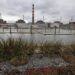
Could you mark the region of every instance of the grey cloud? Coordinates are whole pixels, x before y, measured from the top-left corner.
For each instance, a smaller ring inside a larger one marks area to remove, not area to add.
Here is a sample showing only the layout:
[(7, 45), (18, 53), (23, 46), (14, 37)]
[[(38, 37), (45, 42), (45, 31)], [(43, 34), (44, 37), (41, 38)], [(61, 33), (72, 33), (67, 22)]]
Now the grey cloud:
[[(55, 17), (55, 18), (59, 17), (63, 17), (65, 20), (65, 17), (69, 18), (73, 17), (74, 19), (75, 15), (75, 0), (36, 0), (34, 1), (35, 5), (35, 17), (38, 18), (38, 15), (40, 17), (44, 16), (43, 15), (47, 17), (47, 21), (48, 20), (50, 19), (51, 21), (51, 17)], [(24, 14), (27, 20), (31, 20), (32, 5), (33, 1), (31, 0), (3, 0), (1, 1), (0, 2), (0, 10), (2, 14), (6, 14), (12, 16), (19, 16)]]

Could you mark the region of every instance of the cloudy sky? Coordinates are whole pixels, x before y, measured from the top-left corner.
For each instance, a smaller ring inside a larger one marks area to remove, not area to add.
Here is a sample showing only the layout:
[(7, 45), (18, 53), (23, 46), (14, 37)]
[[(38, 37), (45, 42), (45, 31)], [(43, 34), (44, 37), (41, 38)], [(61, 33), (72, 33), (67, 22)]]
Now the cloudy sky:
[(18, 20), (16, 19), (20, 19), (21, 18), (22, 20), (23, 14), (25, 19), (28, 23), (29, 22), (31, 21), (32, 13), (32, 3), (35, 3), (35, 21), (39, 20), (39, 19), (43, 20), (43, 15), (44, 17), (44, 21), (46, 21), (51, 22), (56, 20), (60, 20), (64, 22), (68, 22), (71, 18), (74, 20), (75, 20), (75, 0), (33, 0), (35, 1), (31, 0), (0, 0), (0, 12), (2, 16), (2, 18), (8, 21), (8, 22), (13, 21), (11, 22)]

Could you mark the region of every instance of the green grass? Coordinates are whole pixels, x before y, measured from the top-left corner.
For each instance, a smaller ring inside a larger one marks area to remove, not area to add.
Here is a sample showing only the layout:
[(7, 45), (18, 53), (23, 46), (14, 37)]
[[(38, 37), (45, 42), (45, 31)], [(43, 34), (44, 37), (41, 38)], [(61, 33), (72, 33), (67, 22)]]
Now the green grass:
[(62, 45), (62, 44), (58, 42), (54, 43), (48, 42), (44, 42), (46, 43), (41, 43), (40, 48), (41, 52), (46, 56), (50, 57), (55, 56), (60, 56), (60, 52)]
[(69, 55), (74, 55), (75, 57), (75, 43), (74, 43), (67, 45), (63, 45), (62, 50), (63, 48), (63, 53)]
[(8, 61), (15, 65), (26, 64), (29, 60), (31, 56), (32, 56), (36, 49), (40, 49), (40, 52), (45, 56), (51, 57), (56, 56), (62, 56), (63, 53), (67, 55), (67, 54), (70, 55), (75, 55), (75, 43), (68, 45), (61, 44), (60, 42), (53, 43), (51, 42), (46, 42), (39, 44), (37, 44), (33, 42), (29, 42), (25, 40), (19, 39), (21, 38), (17, 39), (10, 38), (6, 40), (0, 40), (0, 62), (7, 61)]
[[(31, 56), (33, 54), (36, 47), (36, 44), (33, 43), (33, 42), (28, 42), (21, 39), (11, 39), (10, 37), (8, 40), (0, 40), (0, 61), (12, 61), (12, 60), (16, 59), (16, 60), (20, 60), (20, 63), (22, 60), (26, 62)], [(23, 59), (21, 60), (21, 59)], [(26, 60), (26, 61), (25, 61)], [(15, 62), (16, 62), (16, 61)]]

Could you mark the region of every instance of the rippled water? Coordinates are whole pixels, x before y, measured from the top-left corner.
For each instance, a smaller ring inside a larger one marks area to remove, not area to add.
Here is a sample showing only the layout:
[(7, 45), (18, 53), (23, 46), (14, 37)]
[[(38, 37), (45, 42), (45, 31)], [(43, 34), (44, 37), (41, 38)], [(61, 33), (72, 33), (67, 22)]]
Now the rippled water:
[[(56, 32), (53, 30), (49, 30), (51, 29), (43, 30), (45, 29), (42, 30), (40, 29), (36, 31), (37, 30), (32, 30), (34, 31), (32, 32), (36, 34), (31, 34), (29, 33), (27, 34), (15, 33), (10, 34), (10, 32), (10, 30), (6, 30), (8, 29), (4, 30), (4, 32), (9, 32), (9, 33), (1, 34), (0, 35), (0, 39), (7, 39), (11, 37), (14, 38), (21, 38), (25, 40), (39, 42), (37, 43), (42, 42), (48, 41), (49, 43), (49, 41), (54, 42), (58, 41), (61, 42), (66, 43), (70, 43), (75, 42), (75, 34), (74, 36), (75, 32), (74, 30), (59, 30), (58, 28), (57, 33), (58, 34), (74, 34), (72, 35), (43, 35), (46, 34), (53, 34)], [(20, 32), (24, 32), (25, 31), (26, 32), (30, 32), (30, 30), (26, 29), (28, 30), (18, 30), (19, 33)], [(16, 32), (17, 30), (12, 30), (12, 32)], [(1, 29), (0, 32), (2, 31)], [(37, 33), (40, 32), (42, 33)]]

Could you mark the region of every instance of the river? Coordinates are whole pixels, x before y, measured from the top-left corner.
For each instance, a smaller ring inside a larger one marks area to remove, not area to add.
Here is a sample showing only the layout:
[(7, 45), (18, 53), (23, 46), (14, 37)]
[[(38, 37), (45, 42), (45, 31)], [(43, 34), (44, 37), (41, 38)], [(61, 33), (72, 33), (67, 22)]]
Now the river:
[[(46, 30), (45, 29), (38, 29), (36, 30), (35, 29), (32, 31), (32, 34), (30, 34), (30, 29), (25, 29), (25, 30), (22, 30), (22, 29), (18, 30), (18, 33), (16, 33), (17, 32), (17, 30), (14, 29), (11, 30), (12, 32), (15, 32), (15, 33), (12, 33), (10, 34), (10, 30), (9, 29), (6, 29), (4, 30), (4, 33), (2, 33), (0, 34), (0, 39), (7, 39), (11, 37), (11, 38), (16, 38), (17, 39), (17, 38), (22, 38), (23, 40), (34, 41), (34, 42), (41, 43), (42, 42), (48, 41), (48, 42), (56, 42), (59, 41), (60, 42), (68, 44), (67, 43), (72, 43), (75, 42), (75, 34), (74, 33), (75, 33), (75, 30), (63, 30), (63, 29), (61, 29), (60, 30), (58, 29), (56, 30), (56, 33), (57, 35), (54, 34), (55, 32), (54, 29), (51, 30), (51, 29), (46, 29)], [(0, 29), (0, 32), (3, 32), (3, 30)], [(25, 32), (25, 33), (20, 33), (20, 32)], [(61, 34), (61, 35), (58, 35), (58, 34)], [(47, 34), (49, 34), (47, 35)], [(46, 35), (45, 34), (46, 34)], [(54, 34), (54, 35), (53, 34)]]

